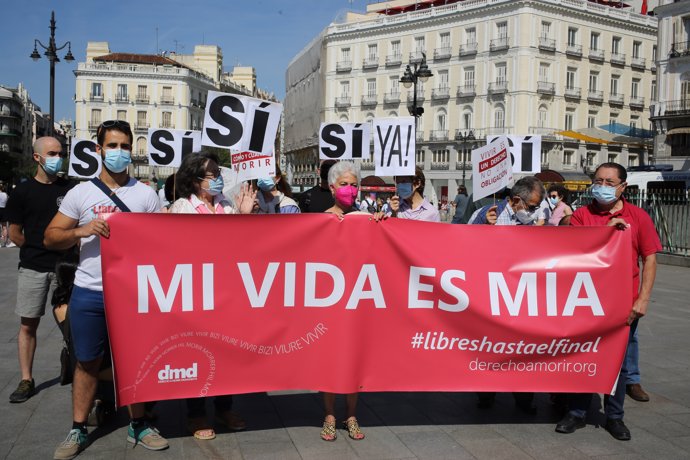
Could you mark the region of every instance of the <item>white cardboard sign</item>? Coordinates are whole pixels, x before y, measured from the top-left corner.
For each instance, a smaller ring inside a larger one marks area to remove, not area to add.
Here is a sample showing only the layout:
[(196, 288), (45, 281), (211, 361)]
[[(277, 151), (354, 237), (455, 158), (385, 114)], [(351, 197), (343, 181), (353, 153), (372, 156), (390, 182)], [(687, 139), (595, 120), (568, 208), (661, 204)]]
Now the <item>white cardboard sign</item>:
[(68, 175), (75, 178), (88, 179), (96, 177), (100, 174), (102, 166), (101, 155), (96, 152), (96, 142), (86, 139), (73, 138), (71, 148), (68, 171)]
[(471, 156), (473, 172), (473, 198), (475, 202), (480, 199), (493, 194), (508, 186), (512, 186), (513, 182), (513, 175), (508, 148), (508, 139), (504, 136), (500, 136), (490, 143), (472, 151)]
[(209, 91), (202, 133), (202, 145), (242, 152), (263, 153), (272, 152), (283, 108), (282, 104), (234, 94)]
[(147, 153), (149, 165), (160, 166), (166, 166), (179, 168), (184, 155), (192, 152), (199, 151), (201, 147), (201, 131), (171, 129), (159, 128), (150, 128), (148, 131), (147, 148)]
[[(513, 173), (530, 173), (535, 174), (541, 172), (541, 155), (542, 137), (539, 135), (529, 135), (525, 136), (519, 135), (505, 135), (508, 140), (509, 152), (512, 158)], [(487, 143), (493, 142), (498, 136), (487, 136)]]
[(373, 127), (375, 175), (380, 176), (413, 176), (415, 171), (415, 117), (399, 117), (397, 118), (375, 118)]
[(371, 123), (322, 123), (319, 130), (319, 158), (323, 160), (327, 160), (331, 159), (335, 160), (368, 159), (370, 155)]

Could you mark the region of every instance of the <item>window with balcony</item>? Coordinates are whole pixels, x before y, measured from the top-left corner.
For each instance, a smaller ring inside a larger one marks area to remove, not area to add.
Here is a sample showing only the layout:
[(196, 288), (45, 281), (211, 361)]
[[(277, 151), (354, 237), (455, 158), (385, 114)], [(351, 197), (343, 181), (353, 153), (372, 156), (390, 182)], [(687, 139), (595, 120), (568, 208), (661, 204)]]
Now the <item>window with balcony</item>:
[(567, 38), (567, 45), (569, 46), (573, 46), (577, 45), (577, 41), (578, 29), (577, 29), (573, 27), (569, 27), (568, 29)]
[(631, 98), (638, 98), (639, 94), (640, 79), (632, 79), (631, 88), (631, 95), (630, 93)]
[(503, 108), (503, 107), (498, 106), (494, 111), (494, 128), (505, 128), (505, 112)]
[(90, 124), (90, 129), (96, 129), (101, 123), (102, 118), (101, 117), (101, 110), (99, 109), (92, 109), (91, 111)]
[(94, 82), (91, 86), (91, 100), (94, 101), (102, 101), (103, 99), (102, 84), (98, 82)]
[(460, 52), (461, 56), (465, 55), (469, 55), (476, 54), (477, 50), (477, 43), (476, 30), (475, 26), (470, 28), (465, 29), (464, 34), (464, 40), (461, 45)]
[(538, 117), (537, 124), (539, 128), (543, 128), (548, 127), (548, 111), (546, 107), (545, 106), (541, 106), (538, 111)]
[(596, 32), (592, 32), (590, 36), (590, 50), (595, 50), (593, 51), (599, 50), (599, 44), (600, 34)]
[(472, 112), (469, 110), (467, 110), (463, 113), (462, 118), (462, 125), (464, 130), (471, 130), (473, 126), (472, 125)]
[(125, 84), (118, 84), (117, 87), (116, 98), (118, 102), (127, 102), (128, 100), (128, 96), (127, 85)]
[(634, 41), (633, 43), (632, 52), (632, 57), (634, 58), (638, 58), (642, 57), (641, 55), (642, 43), (638, 41)]
[(147, 150), (147, 139), (144, 137), (138, 137), (136, 141), (135, 154), (135, 156), (142, 157), (146, 156)]
[(350, 48), (346, 47), (340, 49), (340, 58), (336, 64), (336, 71), (342, 72), (351, 70), (352, 64)]
[(464, 70), (464, 87), (467, 88), (471, 88), (473, 89), (475, 85), (475, 69), (472, 65), (472, 67), (466, 67)]
[(573, 127), (574, 113), (569, 111), (565, 114), (564, 126), (565, 130), (573, 130)]
[(135, 126), (135, 129), (148, 129), (147, 115), (147, 111), (138, 111), (137, 114), (137, 122)]
[(432, 153), (432, 162), (435, 163), (447, 163), (449, 162), (450, 154), (449, 150), (445, 149), (441, 149), (443, 150), (434, 150)]
[(574, 165), (574, 151), (570, 150), (564, 150), (563, 153), (562, 161), (563, 165), (570, 166)]
[(147, 87), (146, 85), (138, 85), (137, 88), (137, 92), (136, 101), (142, 103), (148, 103), (149, 101)]
[(610, 92), (611, 96), (615, 96), (619, 94), (619, 83), (620, 77), (616, 75), (612, 77), (610, 83)]
[(507, 22), (501, 22), (496, 24), (496, 30), (497, 34), (496, 37), (500, 39), (503, 38), (507, 38), (508, 36), (508, 26)]
[(418, 163), (419, 163), (423, 164), (425, 160), (425, 151), (423, 150), (417, 150), (415, 154), (417, 164)]
[(416, 52), (420, 53), (425, 51), (425, 39), (424, 35), (419, 37), (415, 37), (414, 41), (415, 43), (414, 48)]
[(495, 82), (500, 85), (505, 85), (507, 76), (507, 67), (506, 63), (498, 63), (495, 65), (496, 77)]
[(619, 37), (613, 37), (612, 40), (611, 53), (614, 54), (619, 54), (621, 49), (621, 38)]
[(363, 65), (364, 68), (371, 68), (378, 67), (378, 49), (377, 44), (369, 44), (367, 47), (367, 53)]
[(450, 38), (450, 32), (444, 32), (439, 34), (439, 45), (434, 51), (434, 59), (447, 59), (451, 57), (452, 53)]
[(166, 112), (162, 112), (162, 127), (165, 128), (174, 128), (173, 124), (172, 123), (172, 113), (170, 112), (164, 111)]
[(589, 115), (588, 118), (587, 123), (587, 127), (590, 128), (594, 128), (596, 125), (596, 115)]
[(162, 104), (173, 104), (174, 100), (172, 92), (172, 87), (168, 86), (163, 86), (162, 90), (161, 103)]
[(573, 68), (568, 68), (566, 74), (566, 90), (569, 89), (573, 89), (576, 87), (577, 75), (577, 69)]
[(402, 63), (402, 53), (401, 44), (400, 40), (395, 40), (390, 42), (390, 54), (386, 58), (386, 65), (398, 65)]

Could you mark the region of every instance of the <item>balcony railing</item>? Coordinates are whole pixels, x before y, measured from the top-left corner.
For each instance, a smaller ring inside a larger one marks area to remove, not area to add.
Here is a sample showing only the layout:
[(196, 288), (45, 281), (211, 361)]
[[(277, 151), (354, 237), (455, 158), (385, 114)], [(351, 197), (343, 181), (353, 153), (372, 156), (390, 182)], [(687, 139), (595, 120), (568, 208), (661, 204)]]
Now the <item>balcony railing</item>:
[(352, 62), (348, 60), (349, 61), (341, 61), (337, 62), (336, 67), (336, 71), (339, 72), (343, 72), (350, 71), (352, 68)]
[(402, 62), (402, 54), (395, 54), (391, 55), (386, 56), (386, 66), (391, 66), (400, 65)]
[(416, 135), (415, 137), (416, 141), (420, 142), (424, 140), (424, 131), (422, 130), (418, 130), (416, 131)]
[(444, 99), (448, 99), (450, 96), (450, 91), (449, 87), (445, 86), (441, 87), (433, 88), (432, 93), (432, 99), (437, 99), (435, 100)]
[(589, 52), (588, 56), (590, 60), (600, 61), (604, 61), (605, 59), (605, 54), (604, 50), (596, 49), (590, 49)]
[(557, 128), (537, 126), (537, 127), (531, 126), (533, 127), (529, 127), (529, 134), (534, 135), (539, 135), (545, 138), (552, 140), (561, 139), (562, 136), (555, 134), (563, 129)]
[(680, 115), (685, 116), (690, 115), (690, 98), (683, 100), (676, 100), (661, 102), (659, 102), (650, 108), (653, 116), (678, 116)]
[(137, 122), (134, 126), (135, 131), (139, 131), (148, 130), (150, 126), (149, 123), (143, 122)]
[(371, 69), (378, 68), (379, 64), (379, 61), (378, 56), (369, 56), (363, 60), (362, 68), (365, 69)]
[(104, 100), (104, 95), (102, 94), (90, 94), (90, 101), (95, 102), (103, 102)]
[(581, 95), (581, 89), (578, 87), (566, 87), (564, 92), (564, 96), (567, 98), (580, 99)]
[(409, 61), (412, 63), (417, 63), (422, 61), (423, 57), (423, 50), (418, 50), (409, 53)]
[(619, 94), (615, 93), (617, 94), (610, 94), (609, 97), (609, 104), (614, 105), (623, 105), (624, 101), (624, 96), (623, 94)]
[(448, 130), (432, 130), (430, 133), (430, 141), (444, 141), (448, 140)]
[(489, 83), (488, 90), (489, 94), (499, 94), (506, 93), (507, 91), (507, 81), (502, 81), (500, 82), (493, 82)]
[[(417, 90), (417, 102), (421, 102), (425, 100), (424, 93), (423, 91)], [(408, 91), (407, 96), (407, 101), (409, 102), (413, 102), (414, 98), (414, 92), (412, 91)]]
[(513, 129), (512, 127), (508, 127), (505, 126), (501, 127), (491, 127), (486, 130), (488, 135), (496, 135), (507, 134), (511, 134)]
[(135, 99), (135, 100), (137, 103), (141, 103), (148, 104), (149, 102), (149, 96), (145, 95), (137, 95)]
[(631, 59), (631, 63), (630, 64), (632, 68), (636, 68), (642, 70), (646, 69), (646, 62), (645, 58), (636, 57), (632, 57)]
[(543, 94), (547, 94), (551, 95), (555, 94), (555, 85), (553, 82), (539, 81), (537, 83), (537, 92)]
[(449, 170), (449, 163), (447, 162), (432, 162), (430, 166), (431, 171), (432, 170)]
[(591, 101), (598, 102), (602, 102), (603, 100), (603, 91), (595, 90), (591, 90), (591, 88), (588, 92), (588, 100)]
[(90, 121), (88, 124), (88, 129), (91, 130), (95, 130), (100, 126), (101, 122), (99, 121)]
[(538, 44), (539, 49), (552, 52), (556, 50), (556, 43), (555, 39), (553, 39), (546, 37), (539, 37), (539, 46)]
[(448, 59), (451, 57), (452, 53), (452, 48), (448, 46), (449, 47), (445, 47), (437, 48), (434, 51), (434, 60), (441, 60)]
[(580, 57), (582, 56), (582, 47), (581, 45), (573, 44), (568, 44), (566, 47), (566, 55)]
[(625, 65), (626, 63), (626, 58), (625, 54), (615, 53), (611, 53), (610, 60), (611, 64), (618, 65)]
[(335, 107), (338, 108), (343, 108), (350, 107), (351, 105), (351, 99), (348, 95), (348, 97), (337, 97), (335, 100)]
[(629, 103), (630, 107), (633, 108), (638, 108), (640, 109), (644, 107), (645, 99), (642, 97), (631, 97)]
[(174, 98), (171, 96), (162, 96), (160, 100), (160, 104), (165, 105), (173, 105), (174, 103)]
[(458, 86), (457, 89), (456, 96), (460, 98), (465, 97), (474, 97), (476, 94), (475, 84), (470, 84), (468, 85)]
[(165, 123), (165, 122), (161, 124), (161, 128), (168, 129), (174, 129), (175, 127), (174, 123), (170, 122), (171, 123)]
[(673, 43), (671, 49), (669, 53), (669, 58), (677, 58), (690, 56), (690, 40), (685, 42), (679, 42)]
[(361, 99), (361, 106), (373, 106), (377, 105), (377, 97), (374, 93), (374, 95), (363, 95)]
[(400, 92), (398, 91), (392, 91), (384, 94), (384, 104), (388, 104), (399, 103), (401, 99), (400, 96)]
[(509, 48), (508, 41), (509, 41), (507, 36), (503, 37), (501, 37), (494, 39), (490, 40), (490, 51), (494, 52), (499, 51), (505, 50)]
[(116, 103), (128, 103), (129, 101), (129, 96), (120, 94), (121, 95), (116, 95)]
[(477, 54), (477, 52), (478, 46), (476, 42), (472, 42), (470, 43), (466, 43), (460, 46), (459, 57), (473, 55)]

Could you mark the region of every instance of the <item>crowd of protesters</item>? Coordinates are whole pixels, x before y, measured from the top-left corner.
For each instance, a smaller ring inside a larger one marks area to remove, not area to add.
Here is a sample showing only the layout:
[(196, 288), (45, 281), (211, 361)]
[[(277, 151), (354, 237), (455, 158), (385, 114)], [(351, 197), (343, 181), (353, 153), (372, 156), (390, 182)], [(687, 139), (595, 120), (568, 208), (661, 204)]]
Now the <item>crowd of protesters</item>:
[[(426, 179), (418, 166), (412, 176), (396, 176), (396, 194), (385, 201), (369, 194), (360, 201), (360, 178), (358, 165), (349, 161), (323, 161), (320, 170), (320, 183), (294, 198), (286, 178), (277, 167), (275, 174), (240, 186), (231, 198), (224, 194), (225, 186), (217, 155), (203, 152), (185, 156), (177, 173), (168, 179), (160, 196), (150, 187), (129, 176), (133, 138), (128, 122), (113, 120), (102, 123), (97, 130), (97, 152), (101, 155), (103, 167), (99, 177), (76, 185), (60, 177), (64, 155), (60, 142), (49, 136), (35, 141), (33, 157), (38, 169), (34, 177), (18, 185), (9, 198), (0, 187), (1, 244), (6, 245), (10, 241), (20, 247), (16, 312), (20, 319), (18, 353), (21, 381), (10, 397), (12, 404), (27, 401), (36, 391), (31, 369), (37, 344), (36, 332), (47, 303), (52, 302), (54, 315), (65, 337), (61, 381), (73, 384), (72, 425), (65, 440), (56, 447), (55, 459), (71, 459), (88, 445), (87, 425), (102, 422), (103, 415), (114, 410), (111, 367), (108, 361), (108, 336), (105, 318), (100, 255), (100, 238), (109, 236), (110, 228), (101, 214), (115, 212), (162, 212), (192, 214), (270, 214), (329, 213), (342, 220), (349, 215), (368, 214), (376, 223), (391, 218), (441, 222), (439, 210), (424, 195)], [(592, 188), (593, 204), (573, 211), (568, 202), (568, 191), (559, 184), (547, 188), (532, 175), (519, 180), (499, 199), (473, 202), (463, 185), (451, 206), (455, 211), (453, 222), (481, 225), (562, 225), (613, 226), (633, 233), (633, 303), (628, 320), (630, 335), (626, 358), (620, 372), (615, 395), (605, 398), (606, 428), (615, 439), (628, 440), (632, 436), (623, 421), (623, 403), (626, 393), (638, 401), (650, 400), (640, 385), (636, 333), (638, 320), (646, 314), (656, 270), (655, 254), (662, 248), (649, 215), (625, 200), (626, 169), (615, 163), (604, 163), (596, 169)], [(128, 407), (130, 418), (127, 441), (151, 450), (163, 450), (169, 444), (152, 423), (151, 408), (140, 403)], [(560, 397), (566, 412), (555, 431), (569, 434), (584, 426), (591, 393)], [(212, 440), (216, 435), (205, 409), (205, 398), (187, 399), (187, 428), (198, 440)], [(243, 430), (247, 424), (232, 409), (232, 395), (214, 397), (215, 420), (231, 430)], [(334, 393), (323, 393), (325, 415), (320, 435), (324, 441), (335, 441), (337, 434)], [(365, 439), (356, 417), (357, 393), (346, 395), (346, 416), (342, 425), (351, 440)], [(534, 413), (532, 393), (515, 393), (516, 404), (527, 413)], [(478, 407), (491, 407), (495, 393), (478, 393)]]

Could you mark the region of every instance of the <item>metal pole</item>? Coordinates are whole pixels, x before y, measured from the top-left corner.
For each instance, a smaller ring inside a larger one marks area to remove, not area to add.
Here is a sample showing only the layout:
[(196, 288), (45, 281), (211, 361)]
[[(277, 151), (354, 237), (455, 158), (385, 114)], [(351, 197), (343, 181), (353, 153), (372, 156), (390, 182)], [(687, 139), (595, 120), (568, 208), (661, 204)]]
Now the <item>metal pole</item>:
[(48, 135), (53, 137), (54, 131), (54, 109), (55, 87), (55, 64), (57, 57), (57, 52), (55, 40), (55, 31), (56, 27), (54, 11), (51, 14), (50, 28), (51, 34), (48, 49), (50, 56), (48, 56), (50, 63), (50, 101), (49, 114), (50, 118), (49, 122)]

